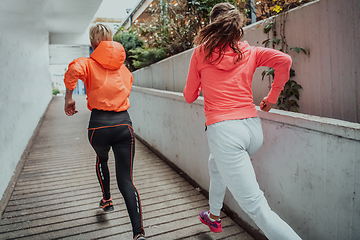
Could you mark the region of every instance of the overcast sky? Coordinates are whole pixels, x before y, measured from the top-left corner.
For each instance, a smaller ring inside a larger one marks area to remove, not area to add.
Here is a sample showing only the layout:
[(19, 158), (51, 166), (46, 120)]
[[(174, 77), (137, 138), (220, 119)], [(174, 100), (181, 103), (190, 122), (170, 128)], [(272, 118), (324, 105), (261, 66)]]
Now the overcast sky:
[(125, 18), (128, 16), (126, 12), (127, 7), (128, 8), (134, 8), (135, 6), (139, 1), (137, 0), (103, 0), (103, 1), (94, 17), (113, 18)]

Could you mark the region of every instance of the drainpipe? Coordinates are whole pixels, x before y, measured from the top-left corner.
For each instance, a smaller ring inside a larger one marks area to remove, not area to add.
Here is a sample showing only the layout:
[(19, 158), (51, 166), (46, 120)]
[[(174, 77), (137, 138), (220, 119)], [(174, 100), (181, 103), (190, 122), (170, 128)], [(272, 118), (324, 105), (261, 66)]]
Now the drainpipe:
[(131, 28), (132, 24), (132, 14), (131, 10), (133, 9), (129, 8), (127, 10), (126, 8), (126, 13), (129, 14), (130, 12), (129, 19), (130, 23), (129, 24)]
[(250, 0), (250, 14), (251, 22), (254, 23), (256, 22), (256, 18), (255, 5), (255, 0)]
[(166, 0), (161, 0), (161, 14), (162, 28), (165, 29), (165, 18), (167, 10), (166, 5)]

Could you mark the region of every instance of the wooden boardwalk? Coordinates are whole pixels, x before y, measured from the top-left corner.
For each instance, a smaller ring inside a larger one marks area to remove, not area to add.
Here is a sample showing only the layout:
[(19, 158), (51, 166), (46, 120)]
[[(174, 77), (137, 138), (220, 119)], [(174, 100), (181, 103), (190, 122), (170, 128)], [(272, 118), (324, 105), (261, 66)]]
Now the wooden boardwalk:
[[(87, 139), (87, 125), (89, 116), (84, 95), (75, 97), (79, 113), (72, 117), (67, 117), (63, 111), (63, 97), (54, 97), (50, 105), (13, 192), (0, 223), (0, 239), (132, 239), (132, 234), (130, 222), (123, 199), (116, 185), (113, 155), (110, 153), (111, 189), (115, 210), (106, 214), (97, 207), (102, 195), (95, 173), (95, 155)], [(209, 228), (199, 222), (198, 213), (202, 210), (208, 209), (208, 202), (205, 197), (140, 142), (136, 140), (136, 149), (134, 165), (134, 182), (140, 193), (145, 231), (148, 239), (200, 239), (204, 240), (217, 239), (225, 239), (248, 240), (253, 238), (222, 212), (222, 217), (224, 232), (216, 234), (210, 232)]]

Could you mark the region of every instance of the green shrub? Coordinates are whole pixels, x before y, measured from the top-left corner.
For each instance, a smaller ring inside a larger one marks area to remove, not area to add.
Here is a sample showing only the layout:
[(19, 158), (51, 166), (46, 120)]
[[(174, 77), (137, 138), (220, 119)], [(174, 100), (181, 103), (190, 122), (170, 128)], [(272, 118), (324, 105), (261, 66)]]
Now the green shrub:
[(165, 58), (166, 56), (166, 52), (164, 48), (158, 48), (160, 49), (154, 48), (138, 48), (134, 50), (129, 50), (132, 54), (131, 58), (133, 58), (133, 66), (136, 68), (140, 68), (148, 66)]
[(126, 53), (126, 57), (125, 64), (130, 71), (134, 71), (136, 67), (135, 68), (133, 64), (131, 58), (133, 54), (130, 50), (134, 50), (138, 48), (143, 48), (145, 43), (141, 40), (139, 38), (136, 34), (136, 32), (131, 31), (127, 32), (123, 31), (119, 31), (114, 35), (113, 40), (122, 44), (124, 48)]
[[(152, 15), (144, 22), (140, 22), (136, 23), (126, 31), (123, 27), (119, 28), (116, 33), (114, 39), (124, 45), (126, 51), (126, 42), (129, 42), (127, 66), (132, 71), (138, 68), (145, 67), (166, 57), (169, 57), (189, 49), (193, 48), (193, 41), (198, 31), (209, 23), (209, 14), (213, 6), (220, 2), (225, 2), (222, 0), (211, 0), (207, 1), (197, 0), (177, 0), (175, 5), (173, 0), (163, 0), (151, 5), (147, 10)], [(141, 36), (145, 43), (147, 48), (135, 50), (137, 45), (133, 43), (133, 38)], [(226, 0), (235, 5), (240, 11), (244, 12), (246, 0)]]
[[(152, 16), (145, 22), (140, 22), (135, 24), (134, 27), (144, 39), (148, 48), (162, 48), (166, 49), (166, 57), (169, 57), (192, 48), (193, 46), (193, 41), (198, 31), (209, 23), (209, 14), (213, 6), (221, 2), (225, 2), (221, 0), (198, 1), (192, 0), (179, 0), (174, 5), (172, 0), (165, 0), (160, 4), (154, 4), (148, 9)], [(245, 2), (244, 0), (229, 0), (227, 1), (233, 4), (242, 12), (244, 12)]]
[(55, 95), (55, 96), (61, 92), (56, 88), (52, 90), (53, 95)]

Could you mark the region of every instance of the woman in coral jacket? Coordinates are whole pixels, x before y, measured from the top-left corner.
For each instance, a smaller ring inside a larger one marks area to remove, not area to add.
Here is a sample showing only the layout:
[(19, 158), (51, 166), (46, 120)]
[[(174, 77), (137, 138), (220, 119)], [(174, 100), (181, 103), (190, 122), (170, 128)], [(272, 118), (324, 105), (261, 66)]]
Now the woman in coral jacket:
[(80, 58), (76, 59), (70, 63), (64, 79), (66, 88), (65, 105), (65, 111), (66, 115), (71, 116), (77, 113), (75, 106), (75, 102), (72, 98), (72, 92), (76, 87), (78, 79), (84, 81), (87, 94), (87, 105), (91, 113), (88, 130), (89, 141), (96, 153), (96, 174), (99, 181), (103, 196), (100, 202), (100, 207), (106, 212), (114, 210), (112, 199), (110, 193), (110, 178), (108, 166), (108, 154), (111, 147), (114, 153), (115, 159), (117, 184), (121, 193), (124, 198), (131, 221), (134, 237), (134, 239), (145, 239), (142, 221), (142, 214), (139, 194), (133, 183), (132, 178), (133, 163), (135, 150), (135, 140), (130, 117), (127, 111), (130, 105), (129, 98), (133, 80), (132, 75), (123, 63), (126, 57), (123, 46), (119, 43), (112, 41), (112, 32), (106, 25), (98, 24), (90, 28), (90, 39), (91, 45), (94, 50), (89, 58)]
[(262, 144), (263, 140), (262, 126), (254, 103), (251, 89), (252, 79), (255, 69), (260, 66), (266, 66), (275, 68), (275, 77), (270, 92), (262, 101), (260, 105), (261, 110), (268, 111), (272, 108), (289, 77), (289, 72), (292, 62), (290, 56), (273, 49), (251, 46), (246, 42), (239, 42), (243, 35), (240, 14), (233, 5), (226, 3), (220, 3), (213, 8), (210, 14), (211, 23), (200, 31), (195, 39), (195, 48), (192, 56), (186, 85), (183, 92), (186, 101), (190, 103), (196, 100), (202, 89), (204, 98), (204, 110), (206, 118), (206, 129), (210, 153), (208, 165), (210, 177), (209, 199), (210, 211), (202, 211), (199, 216), (201, 222), (207, 225), (214, 232), (222, 232), (220, 216), (226, 188), (227, 187), (243, 210), (249, 215), (270, 240), (292, 240), (300, 238), (287, 223), (271, 210), (256, 180), (255, 173), (249, 156), (258, 151)]

